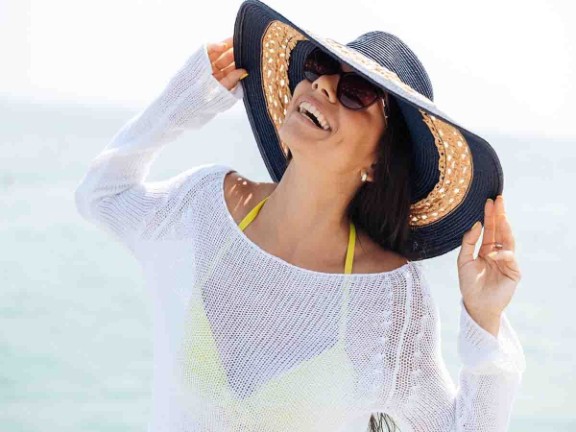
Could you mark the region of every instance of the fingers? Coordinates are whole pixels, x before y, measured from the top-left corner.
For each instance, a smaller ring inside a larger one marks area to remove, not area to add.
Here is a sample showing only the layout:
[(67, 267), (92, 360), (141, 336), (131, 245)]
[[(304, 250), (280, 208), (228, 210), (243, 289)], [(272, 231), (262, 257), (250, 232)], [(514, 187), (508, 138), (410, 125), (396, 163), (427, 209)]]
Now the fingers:
[(212, 63), (229, 48), (228, 46), (222, 43), (211, 43), (207, 45), (207, 50), (210, 61)]
[(247, 71), (244, 69), (236, 69), (234, 60), (233, 37), (229, 37), (218, 43), (212, 43), (208, 44), (208, 53), (212, 67), (212, 75), (224, 86), (229, 90), (231, 90), (237, 85), (240, 78), (244, 76)]
[(225, 69), (231, 65), (234, 61), (234, 55), (233, 48), (229, 48), (229, 49), (219, 55), (215, 60), (211, 61), (213, 68), (216, 72)]
[(228, 37), (220, 42), (214, 43), (208, 43), (207, 48), (208, 54), (212, 63), (223, 53), (232, 47), (232, 37)]
[(495, 261), (497, 261), (510, 262), (515, 261), (515, 255), (512, 251), (504, 250), (495, 250), (490, 253), (486, 256), (488, 257)]
[(246, 69), (231, 69), (224, 77), (220, 79), (220, 83), (229, 90), (232, 90), (236, 85), (242, 76), (246, 73)]
[(481, 247), (478, 254), (483, 256), (491, 252), (494, 248), (494, 244), (496, 240), (496, 231), (495, 216), (494, 201), (490, 198), (486, 200), (484, 211), (484, 230)]
[(461, 248), (457, 260), (457, 264), (459, 268), (463, 265), (469, 262), (474, 260), (474, 253), (475, 247), (482, 231), (482, 226), (480, 221), (477, 221), (470, 230), (469, 230), (464, 234)]
[[(479, 257), (489, 260), (496, 265), (503, 275), (515, 281), (520, 280), (521, 276), (515, 253), (515, 242), (513, 234), (504, 209), (504, 200), (502, 195), (498, 195), (495, 200), (489, 199), (485, 202), (484, 229), (483, 240), (479, 253)], [(464, 234), (462, 245), (457, 261), (459, 269), (467, 263), (474, 260), (474, 249), (482, 230), (482, 225), (478, 222)], [(494, 248), (495, 243), (503, 244), (501, 248)]]
[(499, 195), (495, 202), (495, 209), (496, 231), (496, 242), (503, 244), (503, 249), (513, 251), (515, 250), (515, 242), (509, 222), (505, 212), (504, 203), (504, 199), (502, 195)]
[(208, 44), (208, 48), (219, 49), (226, 49), (232, 46), (232, 40), (233, 40), (232, 36), (231, 36), (219, 42), (214, 43), (210, 43)]
[[(235, 62), (232, 62), (226, 67), (221, 70), (220, 70), (213, 74), (216, 79), (220, 80), (235, 70), (236, 70)], [(246, 72), (246, 70), (244, 69), (238, 69), (244, 72)]]
[(213, 73), (213, 75), (216, 79), (220, 81), (223, 78), (229, 73), (235, 69), (235, 64), (234, 62), (221, 70), (216, 71), (218, 72)]
[(516, 258), (516, 254), (512, 251), (508, 250), (501, 250), (499, 251), (494, 251), (487, 255), (487, 258), (494, 262), (503, 275), (517, 282), (522, 278), (522, 275)]
[[(503, 195), (498, 195), (495, 200), (488, 199), (485, 208), (485, 229), (481, 248), (479, 253), (484, 257), (495, 250), (502, 249), (515, 251), (515, 242), (509, 222), (505, 212)], [(496, 243), (502, 244), (502, 248), (495, 248)]]

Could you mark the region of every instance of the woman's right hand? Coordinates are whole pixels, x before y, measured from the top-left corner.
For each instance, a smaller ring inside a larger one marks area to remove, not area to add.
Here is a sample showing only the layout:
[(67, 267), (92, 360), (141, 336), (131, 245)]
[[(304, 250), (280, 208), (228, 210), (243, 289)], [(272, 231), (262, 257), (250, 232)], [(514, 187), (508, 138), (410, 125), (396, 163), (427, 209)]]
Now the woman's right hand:
[(235, 88), (239, 81), (248, 75), (246, 70), (241, 68), (236, 70), (235, 66), (233, 48), (233, 38), (230, 37), (218, 43), (208, 43), (207, 46), (208, 53), (212, 67), (212, 75), (225, 87), (231, 91)]

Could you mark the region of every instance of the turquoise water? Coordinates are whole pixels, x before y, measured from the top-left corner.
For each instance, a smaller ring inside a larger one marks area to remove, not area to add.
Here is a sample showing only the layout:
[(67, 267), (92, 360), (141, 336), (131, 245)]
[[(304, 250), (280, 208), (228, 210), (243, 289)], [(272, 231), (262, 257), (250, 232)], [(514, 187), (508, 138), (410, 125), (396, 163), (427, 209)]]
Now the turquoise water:
[[(91, 161), (133, 112), (114, 107), (74, 105), (37, 105), (0, 101), (0, 290), (0, 432), (35, 431), (145, 431), (148, 415), (149, 381), (151, 376), (150, 305), (137, 262), (118, 244), (77, 215), (73, 200), (74, 190)], [(575, 365), (576, 326), (573, 320), (576, 283), (569, 267), (576, 238), (571, 219), (576, 205), (568, 196), (575, 181), (576, 140), (555, 140), (541, 136), (516, 136), (477, 131), (491, 142), (500, 156), (505, 174), (504, 194), (517, 245), (517, 255), (524, 276), (507, 313), (524, 346), (527, 359), (527, 370), (514, 408), (510, 431), (576, 431), (576, 379), (572, 369)], [(240, 103), (228, 112), (218, 116), (201, 130), (191, 131), (166, 147), (152, 168), (149, 180), (163, 179), (200, 163), (221, 162), (232, 166), (253, 180), (269, 181)], [(425, 263), (441, 313), (444, 357), (454, 380), (457, 376), (456, 338), (459, 294), (455, 261), (457, 250)]]

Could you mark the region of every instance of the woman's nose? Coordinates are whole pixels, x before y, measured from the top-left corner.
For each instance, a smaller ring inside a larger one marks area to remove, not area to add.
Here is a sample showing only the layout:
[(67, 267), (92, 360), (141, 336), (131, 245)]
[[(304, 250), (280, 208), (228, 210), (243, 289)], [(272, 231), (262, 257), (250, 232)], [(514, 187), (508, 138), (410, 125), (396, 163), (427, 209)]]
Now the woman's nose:
[(338, 83), (339, 77), (338, 73), (331, 75), (322, 75), (317, 78), (312, 84), (312, 88), (315, 90), (320, 89), (321, 93), (325, 95), (331, 103), (335, 103), (337, 99), (336, 96), (336, 91)]

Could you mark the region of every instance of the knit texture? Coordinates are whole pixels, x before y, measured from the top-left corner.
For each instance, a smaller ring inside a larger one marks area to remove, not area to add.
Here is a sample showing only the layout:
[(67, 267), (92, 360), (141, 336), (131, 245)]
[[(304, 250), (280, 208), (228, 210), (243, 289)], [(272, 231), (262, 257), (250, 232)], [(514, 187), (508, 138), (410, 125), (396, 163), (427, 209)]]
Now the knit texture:
[(261, 249), (239, 230), (225, 203), (223, 185), (225, 175), (234, 168), (216, 163), (196, 166), (164, 181), (146, 182), (151, 165), (164, 146), (186, 130), (200, 128), (220, 112), (224, 112), (244, 96), (240, 85), (230, 92), (213, 77), (205, 43), (194, 52), (148, 107), (128, 121), (94, 160), (74, 193), (79, 215), (103, 229), (127, 248), (142, 266), (144, 279), (153, 298), (154, 360), (149, 432), (332, 432), (346, 430), (346, 425), (365, 418), (365, 431), (371, 414), (381, 412), (391, 415), (402, 431), (507, 431), (515, 396), (525, 369), (525, 358), (519, 339), (504, 313), (497, 338), (480, 327), (461, 304), (457, 352), (462, 363), (457, 384), (452, 381), (441, 355), (440, 315), (419, 262), (410, 262), (390, 272), (360, 274), (328, 273), (300, 268)]

